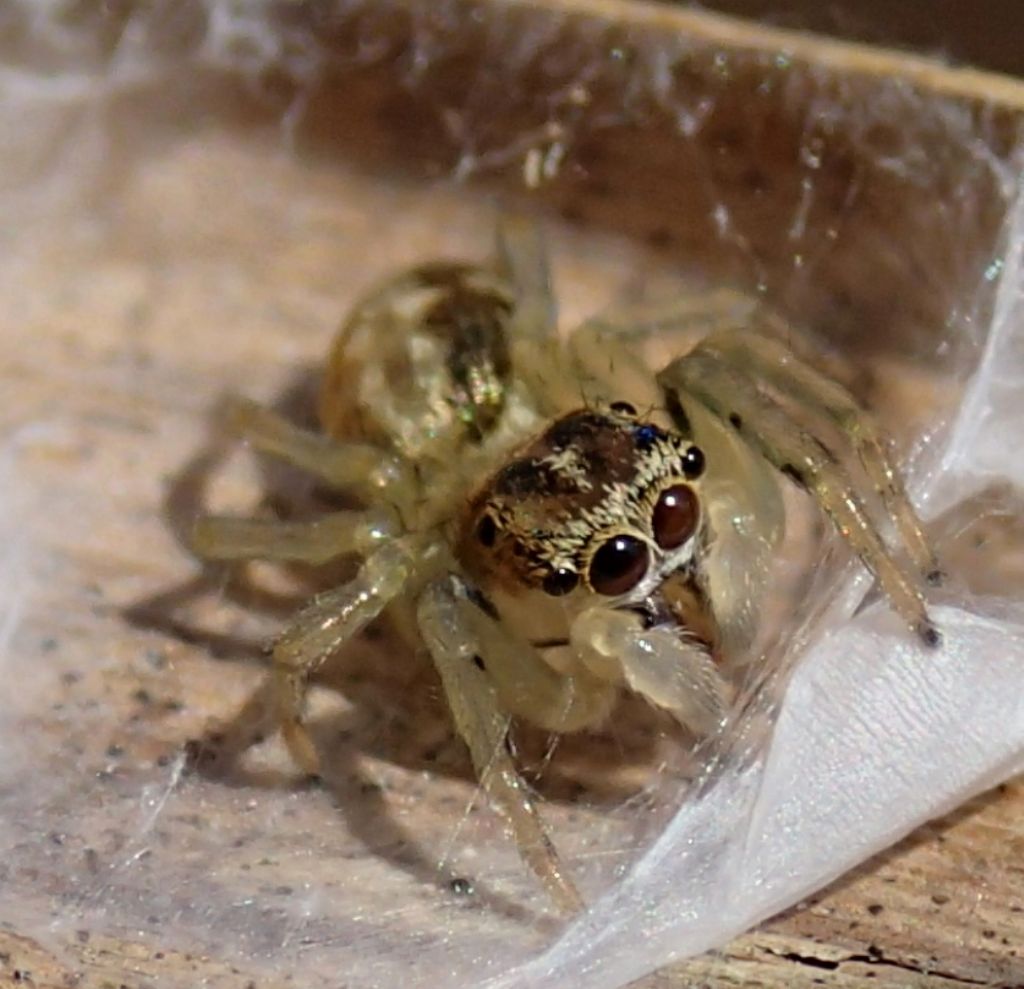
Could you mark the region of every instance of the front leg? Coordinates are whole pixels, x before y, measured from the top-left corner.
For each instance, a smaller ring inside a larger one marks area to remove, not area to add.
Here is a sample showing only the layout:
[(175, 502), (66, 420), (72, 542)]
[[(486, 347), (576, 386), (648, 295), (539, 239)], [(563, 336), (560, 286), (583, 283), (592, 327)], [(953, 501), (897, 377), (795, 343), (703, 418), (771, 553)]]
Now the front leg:
[(570, 914), (582, 910), (583, 902), (573, 882), (564, 871), (554, 847), (544, 828), (529, 791), (517, 771), (507, 745), (507, 736), (511, 720), (500, 702), (498, 690), (487, 671), (488, 657), (480, 640), (467, 626), (460, 612), (459, 586), (455, 578), (429, 585), (418, 604), (417, 619), (423, 638), (439, 672), (456, 728), (468, 746), (476, 774), (486, 792), (510, 823), (520, 854), (560, 908)]
[(588, 401), (607, 403), (628, 395), (637, 404), (648, 402), (653, 406), (660, 405), (661, 394), (652, 385), (647, 351), (656, 340), (659, 353), (689, 350), (698, 339), (723, 326), (743, 325), (759, 305), (756, 299), (730, 290), (717, 291), (679, 295), (666, 301), (617, 306), (590, 317), (574, 329), (567, 340), (567, 347), (576, 377)]
[(923, 532), (921, 523), (907, 495), (901, 476), (889, 453), (889, 442), (874, 419), (845, 388), (802, 361), (774, 338), (748, 330), (730, 329), (714, 333), (701, 342), (700, 349), (719, 361), (741, 369), (752, 378), (767, 383), (811, 413), (820, 415), (831, 421), (847, 439), (869, 480), (893, 519), (904, 546), (922, 575), (932, 584), (940, 583), (941, 572), (934, 553)]
[(526, 388), (543, 411), (552, 414), (577, 397), (574, 393), (574, 379), (570, 372), (558, 334), (557, 311), (551, 284), (551, 275), (542, 227), (527, 217), (506, 214), (498, 226), (496, 269), (512, 287), (515, 303), (507, 328), (508, 343), (517, 378)]
[(928, 614), (921, 586), (924, 579), (914, 566), (908, 566), (888, 549), (877, 523), (848, 472), (832, 451), (744, 372), (700, 347), (671, 363), (658, 374), (658, 380), (670, 401), (683, 408), (692, 398), (722, 421), (730, 424), (742, 440), (793, 481), (810, 493), (831, 519), (835, 527), (878, 579), (880, 586), (895, 608), (928, 647), (937, 647), (942, 637)]

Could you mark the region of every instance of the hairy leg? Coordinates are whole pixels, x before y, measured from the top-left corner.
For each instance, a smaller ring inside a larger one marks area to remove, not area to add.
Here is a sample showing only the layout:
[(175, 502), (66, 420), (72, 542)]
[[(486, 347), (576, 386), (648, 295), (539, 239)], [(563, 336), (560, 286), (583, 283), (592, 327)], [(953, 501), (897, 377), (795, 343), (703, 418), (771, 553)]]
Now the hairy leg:
[(699, 576), (718, 628), (721, 656), (728, 667), (757, 659), (750, 649), (761, 627), (759, 621), (765, 588), (771, 578), (785, 530), (786, 516), (777, 472), (761, 454), (753, 449), (730, 427), (689, 395), (680, 393), (678, 407), (673, 402), (671, 410), (677, 429), (691, 435), (705, 454), (706, 468), (701, 484), (702, 508), (708, 524), (713, 551), (703, 555)]
[(497, 232), (497, 271), (512, 284), (515, 296), (515, 313), (513, 318), (522, 334), (538, 341), (552, 340), (557, 336), (557, 309), (552, 289), (550, 268), (542, 226), (523, 216), (505, 214), (499, 221)]
[(941, 576), (934, 553), (925, 538), (920, 521), (907, 495), (900, 475), (889, 455), (885, 438), (871, 415), (861, 407), (845, 388), (796, 358), (786, 347), (770, 337), (743, 330), (725, 330), (713, 334), (700, 343), (700, 350), (741, 369), (750, 377), (768, 382), (782, 394), (795, 400), (813, 412), (824, 415), (847, 437), (868, 478), (894, 521), (902, 541), (918, 569), (932, 583), (937, 583)]
[(616, 692), (608, 683), (583, 671), (578, 675), (565, 675), (549, 665), (526, 638), (516, 635), (490, 615), (475, 602), (467, 586), (453, 577), (454, 610), (461, 625), (479, 646), (478, 659), (496, 688), (503, 708), (509, 713), (539, 728), (560, 733), (579, 731), (599, 723), (608, 715), (616, 699)]
[(428, 585), (420, 600), (417, 617), (422, 636), (438, 669), (456, 728), (468, 747), (478, 779), (486, 792), (509, 822), (521, 855), (559, 907), (568, 912), (578, 912), (584, 905), (572, 881), (564, 871), (527, 788), (518, 773), (507, 745), (510, 716), (503, 707), (496, 684), (487, 668), (488, 656), (483, 655), (486, 646), (465, 623), (458, 582), (454, 578)]
[(680, 294), (667, 300), (614, 306), (585, 320), (574, 332), (592, 340), (606, 341), (614, 339), (624, 342), (635, 352), (636, 344), (652, 336), (681, 335), (691, 338), (703, 337), (719, 329), (747, 324), (754, 318), (760, 304), (756, 298), (730, 289), (717, 289), (709, 291)]
[[(708, 467), (702, 483), (703, 503), (715, 539), (715, 552), (704, 560), (703, 577), (719, 628), (721, 653), (728, 662), (742, 659), (757, 633), (759, 602), (784, 530), (785, 514), (775, 470), (700, 403), (681, 393), (667, 405), (676, 429), (693, 438), (705, 453)], [(641, 346), (650, 337), (663, 346), (691, 347), (699, 337), (752, 320), (758, 308), (758, 299), (730, 290), (681, 295), (665, 302), (615, 308), (585, 321), (570, 336), (569, 349), (589, 401), (624, 398), (656, 408), (665, 404), (665, 396), (653, 377)]]
[(800, 426), (776, 401), (759, 390), (756, 382), (740, 370), (699, 348), (669, 364), (657, 377), (665, 392), (679, 403), (681, 394), (693, 397), (723, 421), (730, 423), (744, 440), (783, 473), (812, 493), (839, 531), (875, 575), (894, 606), (927, 645), (936, 646), (942, 640), (925, 607), (920, 575), (897, 560), (886, 546), (857, 489), (837, 459), (823, 443)]

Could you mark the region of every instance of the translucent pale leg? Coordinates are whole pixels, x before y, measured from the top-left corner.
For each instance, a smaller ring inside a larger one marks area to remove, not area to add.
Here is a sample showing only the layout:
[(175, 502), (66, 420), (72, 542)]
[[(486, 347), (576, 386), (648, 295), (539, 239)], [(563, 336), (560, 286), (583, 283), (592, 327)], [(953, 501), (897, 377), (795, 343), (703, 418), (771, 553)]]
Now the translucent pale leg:
[(616, 306), (585, 320), (573, 333), (593, 340), (617, 338), (625, 342), (634, 354), (637, 342), (654, 335), (661, 337), (667, 335), (705, 336), (724, 327), (733, 327), (751, 323), (760, 304), (756, 298), (728, 289), (718, 289), (712, 291), (684, 294), (662, 301)]
[(506, 214), (499, 221), (497, 233), (497, 266), (499, 273), (511, 283), (515, 292), (516, 304), (513, 320), (520, 333), (536, 341), (557, 341), (557, 309), (552, 289), (550, 270), (542, 226), (522, 216)]
[(749, 650), (759, 631), (759, 613), (785, 529), (785, 510), (776, 469), (738, 436), (733, 428), (719, 419), (695, 399), (681, 393), (677, 428), (690, 433), (705, 454), (707, 467), (701, 482), (702, 505), (715, 548), (703, 558), (700, 583), (704, 588), (718, 628), (721, 656), (728, 665), (756, 658)]
[(375, 551), (363, 564), (354, 579), (339, 588), (317, 595), (292, 619), (274, 645), (272, 680), (278, 718), (284, 739), (296, 763), (307, 773), (317, 774), (319, 763), (314, 745), (302, 722), (302, 712), (308, 680), (328, 656), (353, 637), (402, 591), (413, 570), (412, 550), (405, 540), (393, 540)]
[(642, 353), (636, 344), (632, 345), (596, 321), (588, 321), (573, 331), (568, 342), (568, 351), (572, 364), (572, 376), (578, 384), (582, 400), (588, 403), (607, 403), (627, 397), (634, 402), (654, 404), (658, 396)]
[(698, 349), (668, 365), (658, 376), (658, 383), (676, 400), (679, 392), (695, 397), (719, 418), (732, 424), (741, 437), (777, 468), (814, 495), (842, 535), (878, 579), (894, 607), (928, 645), (937, 646), (942, 639), (927, 612), (916, 571), (910, 571), (892, 556), (849, 477), (831, 452), (821, 442), (801, 428), (778, 403), (758, 390), (756, 383), (737, 369)]
[(616, 690), (607, 683), (583, 670), (579, 675), (563, 675), (546, 662), (529, 642), (498, 623), (473, 602), (461, 582), (456, 581), (454, 594), (457, 619), (478, 644), (480, 661), (498, 693), (504, 710), (542, 729), (562, 733), (579, 731), (599, 723), (609, 714), (617, 698)]
[(228, 426), (262, 452), (275, 456), (322, 479), (335, 488), (342, 489), (364, 498), (378, 497), (385, 491), (392, 501), (402, 502), (412, 486), (411, 471), (405, 461), (370, 444), (340, 443), (324, 435), (299, 428), (275, 412), (245, 398), (233, 397), (225, 403), (224, 415)]
[(320, 564), (349, 553), (367, 554), (400, 531), (399, 521), (395, 513), (387, 509), (347, 511), (329, 514), (307, 522), (291, 522), (215, 516), (199, 519), (193, 530), (192, 547), (199, 556), (210, 560), (245, 560), (250, 559), (289, 560)]
[(694, 339), (725, 325), (736, 325), (750, 319), (757, 305), (756, 299), (729, 290), (718, 290), (711, 292), (681, 295), (668, 301), (617, 307), (589, 318), (573, 330), (567, 343), (577, 375), (584, 382), (587, 399), (607, 401), (624, 397), (638, 401), (658, 402), (660, 395), (652, 386), (650, 371), (641, 345), (650, 337), (657, 336), (660, 344), (667, 347), (693, 343)]
[(739, 368), (756, 380), (767, 381), (780, 392), (795, 399), (812, 411), (826, 416), (847, 436), (866, 474), (896, 523), (898, 532), (917, 567), (930, 582), (937, 583), (941, 576), (934, 553), (925, 538), (920, 521), (907, 496), (901, 477), (889, 457), (882, 433), (873, 419), (842, 386), (796, 358), (786, 347), (769, 337), (742, 330), (723, 330), (713, 334), (700, 343), (700, 350)]
[(260, 742), (277, 727), (273, 678), (266, 678), (250, 696), (242, 707), (230, 720), (205, 733), (201, 739), (195, 739), (188, 743), (189, 755), (194, 764), (208, 769), (220, 765), (231, 766), (247, 750)]
[(439, 672), (457, 730), (468, 746), (477, 776), (486, 792), (510, 823), (518, 849), (525, 862), (538, 877), (556, 904), (566, 912), (579, 912), (584, 905), (572, 881), (563, 870), (556, 851), (544, 828), (527, 788), (519, 776), (507, 747), (510, 718), (501, 705), (497, 689), (486, 669), (487, 658), (481, 656), (484, 646), (464, 623), (455, 581), (449, 580), (430, 585), (421, 596), (417, 616), (423, 638)]
[(515, 305), (507, 330), (509, 347), (516, 373), (545, 414), (554, 414), (579, 401), (557, 331), (557, 310), (552, 290), (549, 264), (541, 225), (522, 216), (506, 215), (499, 221), (497, 247), (497, 269), (513, 286)]
[(582, 612), (572, 623), (571, 638), (588, 669), (611, 682), (624, 682), (655, 705), (668, 711), (683, 725), (701, 735), (709, 735), (721, 724), (727, 708), (728, 694), (726, 683), (709, 653), (701, 643), (687, 638), (683, 629), (665, 624), (644, 630), (641, 617), (631, 612), (595, 607)]

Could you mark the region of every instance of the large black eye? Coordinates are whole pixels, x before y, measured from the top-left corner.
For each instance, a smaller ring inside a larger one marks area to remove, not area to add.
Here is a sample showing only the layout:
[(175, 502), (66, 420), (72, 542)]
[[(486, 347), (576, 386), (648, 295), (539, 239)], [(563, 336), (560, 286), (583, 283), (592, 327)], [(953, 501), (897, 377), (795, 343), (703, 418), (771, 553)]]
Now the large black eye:
[(640, 582), (647, 572), (649, 557), (648, 546), (640, 539), (627, 535), (618, 535), (605, 542), (597, 551), (591, 560), (588, 575), (591, 586), (598, 593), (609, 596), (617, 596), (628, 592)]
[(686, 542), (692, 535), (696, 527), (698, 518), (698, 499), (687, 485), (674, 485), (661, 492), (654, 509), (652, 519), (653, 534), (658, 545), (663, 549), (674, 549)]

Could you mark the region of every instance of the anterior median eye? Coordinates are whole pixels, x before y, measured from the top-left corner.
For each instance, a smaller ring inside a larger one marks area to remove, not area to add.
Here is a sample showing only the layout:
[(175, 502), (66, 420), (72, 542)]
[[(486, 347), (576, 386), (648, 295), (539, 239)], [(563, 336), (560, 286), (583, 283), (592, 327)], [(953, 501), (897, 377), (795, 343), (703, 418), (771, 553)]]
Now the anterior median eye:
[(652, 520), (653, 534), (658, 545), (663, 549), (673, 549), (679, 547), (691, 537), (696, 527), (699, 513), (697, 497), (687, 485), (674, 485), (661, 492), (654, 509)]
[(606, 541), (596, 552), (591, 560), (588, 573), (590, 585), (598, 593), (609, 596), (617, 596), (628, 592), (642, 580), (648, 569), (649, 557), (648, 546), (640, 539), (627, 535), (618, 535)]

